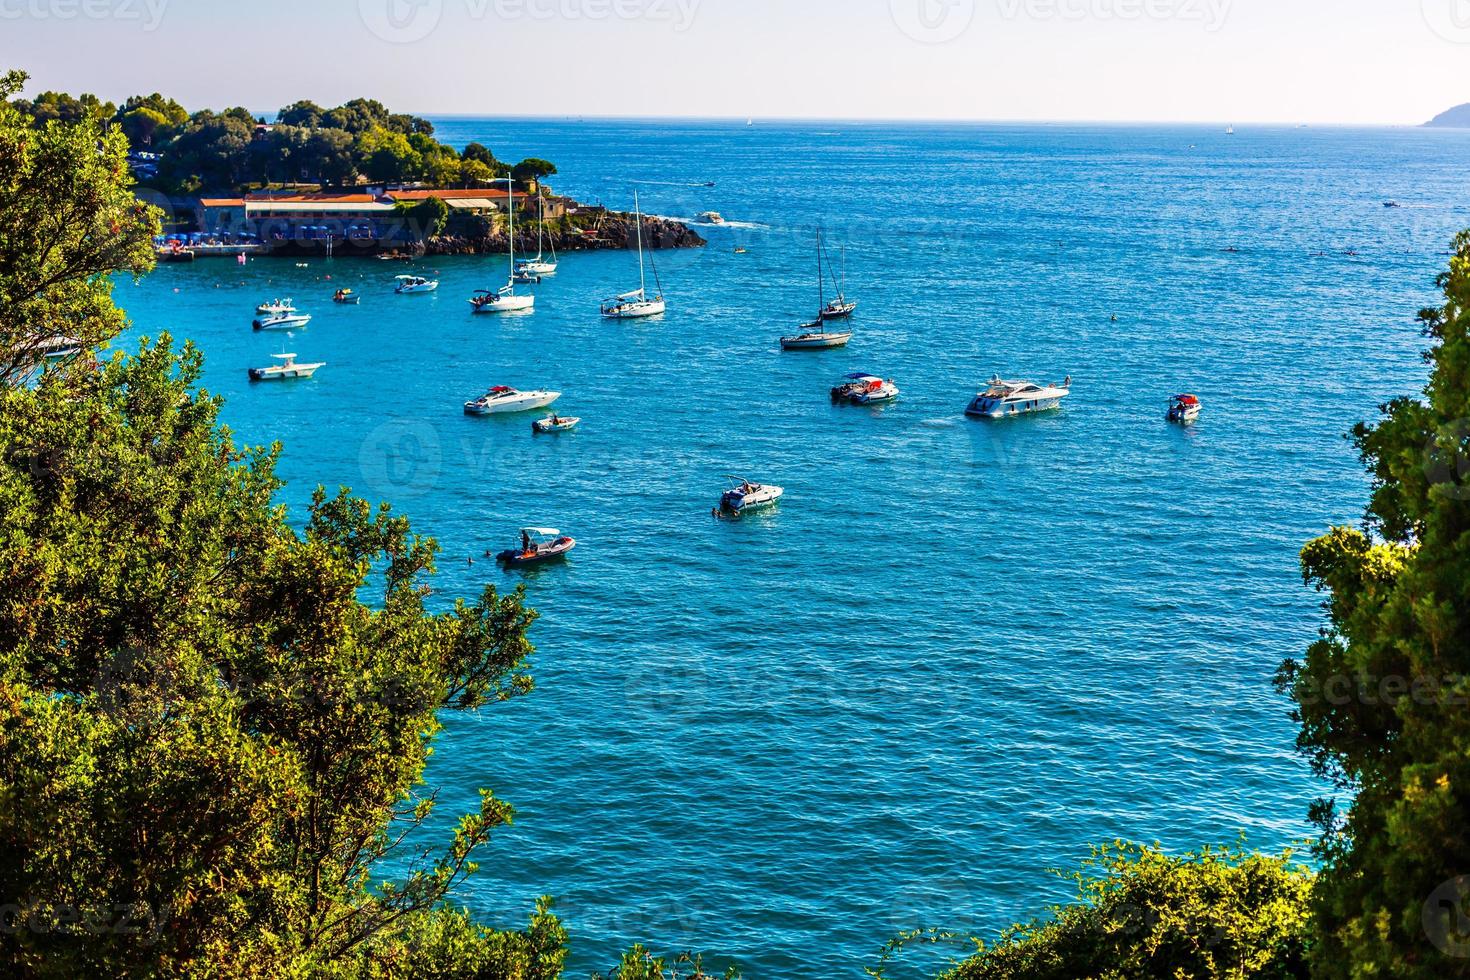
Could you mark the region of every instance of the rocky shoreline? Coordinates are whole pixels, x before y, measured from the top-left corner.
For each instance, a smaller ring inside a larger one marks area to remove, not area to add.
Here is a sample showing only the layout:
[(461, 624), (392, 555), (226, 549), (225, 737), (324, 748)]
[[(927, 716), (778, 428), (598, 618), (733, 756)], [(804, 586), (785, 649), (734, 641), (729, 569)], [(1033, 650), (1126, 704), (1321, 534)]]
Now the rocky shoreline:
[[(635, 219), (632, 214), (597, 212), (590, 214), (584, 208), (573, 227), (548, 227), (540, 242), (547, 253), (554, 247), (557, 253), (636, 248)], [(504, 229), (495, 229), (482, 234), (446, 233), (422, 242), (422, 254), (433, 256), (446, 255), (505, 254), (508, 250), (508, 236)], [(705, 247), (707, 241), (683, 223), (674, 220), (643, 216), (643, 243), (645, 248), (655, 250)], [(516, 252), (523, 254), (534, 254), (538, 248), (537, 230), (533, 226), (516, 228)]]

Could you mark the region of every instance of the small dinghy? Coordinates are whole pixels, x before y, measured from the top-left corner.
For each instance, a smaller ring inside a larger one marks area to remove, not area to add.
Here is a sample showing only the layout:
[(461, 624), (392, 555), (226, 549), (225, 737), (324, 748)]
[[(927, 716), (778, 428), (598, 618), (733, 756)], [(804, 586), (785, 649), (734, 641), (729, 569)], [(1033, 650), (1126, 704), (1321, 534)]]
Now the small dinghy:
[(546, 418), (534, 421), (532, 425), (533, 432), (537, 434), (551, 434), (572, 431), (580, 424), (581, 419), (573, 417), (561, 417), (554, 414)]
[(336, 304), (355, 305), (360, 304), (361, 296), (350, 289), (339, 289), (334, 295), (333, 300)]
[(509, 567), (528, 567), (563, 560), (576, 545), (575, 540), (553, 528), (526, 528), (521, 531), (521, 548), (502, 552), (495, 557), (498, 562)]
[(728, 476), (733, 486), (722, 495), (719, 510), (736, 515), (773, 506), (778, 503), (784, 493), (783, 487), (754, 483), (738, 476)]

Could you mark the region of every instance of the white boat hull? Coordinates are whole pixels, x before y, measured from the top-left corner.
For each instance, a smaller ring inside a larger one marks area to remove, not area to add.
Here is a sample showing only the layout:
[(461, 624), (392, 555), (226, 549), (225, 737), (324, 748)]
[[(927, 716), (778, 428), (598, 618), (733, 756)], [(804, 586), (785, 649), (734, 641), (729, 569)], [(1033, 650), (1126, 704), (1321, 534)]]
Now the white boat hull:
[(732, 491), (724, 495), (721, 500), (722, 508), (733, 513), (740, 514), (771, 507), (777, 504), (784, 494), (783, 488), (772, 486), (758, 486), (749, 494), (740, 494)]
[(540, 276), (551, 276), (557, 273), (558, 263), (528, 261), (517, 263), (516, 268), (518, 272)]
[(644, 318), (662, 314), (666, 312), (666, 303), (662, 300), (653, 300), (622, 303), (613, 307), (605, 308), (602, 315), (606, 318), (615, 319), (631, 319)]
[(429, 293), (436, 291), (439, 285), (437, 281), (422, 285), (398, 287), (395, 291), (402, 295)]
[(780, 338), (780, 342), (783, 349), (790, 350), (815, 349), (828, 349), (846, 346), (852, 338), (852, 333), (822, 333)]
[(1025, 414), (1057, 410), (1062, 406), (1062, 396), (1006, 403), (991, 402), (983, 399), (975, 399), (966, 410), (966, 414), (973, 417), (988, 418), (1002, 418)]
[(304, 316), (274, 317), (258, 320), (253, 323), (253, 328), (260, 331), (279, 330), (292, 330), (306, 327), (312, 318), (308, 315)]
[(465, 414), (478, 415), (507, 414), (523, 412), (548, 407), (560, 397), (561, 392), (548, 392), (533, 396), (495, 401), (488, 404), (466, 403)]
[(474, 312), (478, 314), (501, 313), (523, 311), (534, 308), (535, 297), (531, 295), (523, 296), (504, 296), (479, 304), (475, 304)]
[(301, 378), (310, 378), (325, 364), (316, 364), (314, 365), (299, 365), (288, 368), (276, 368), (250, 369), (249, 376), (252, 381), (274, 381)]

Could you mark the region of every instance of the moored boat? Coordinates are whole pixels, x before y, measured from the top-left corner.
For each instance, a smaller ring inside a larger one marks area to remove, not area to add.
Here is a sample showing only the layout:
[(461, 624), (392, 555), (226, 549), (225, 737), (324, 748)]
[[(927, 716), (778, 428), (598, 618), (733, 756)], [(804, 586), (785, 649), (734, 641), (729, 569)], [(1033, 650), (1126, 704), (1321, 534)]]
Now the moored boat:
[(503, 551), (495, 557), (497, 561), (510, 567), (527, 567), (564, 559), (576, 545), (575, 539), (564, 535), (555, 528), (524, 528), (521, 533), (521, 548)]
[(778, 503), (784, 494), (783, 488), (777, 486), (755, 483), (737, 476), (728, 476), (733, 485), (721, 497), (719, 509), (736, 515), (773, 506)]
[(1202, 405), (1198, 397), (1192, 394), (1180, 394), (1171, 397), (1167, 415), (1168, 421), (1176, 423), (1189, 423), (1197, 420), (1202, 410)]
[(479, 290), (469, 301), (475, 313), (502, 313), (529, 310), (534, 308), (534, 296), (517, 294), (510, 284), (497, 290)]
[(538, 252), (534, 258), (523, 258), (515, 262), (516, 273), (537, 277), (533, 279), (518, 279), (515, 281), (539, 282), (541, 278), (555, 275), (559, 264), (557, 258), (554, 238), (551, 242), (552, 255), (549, 261), (544, 257), (545, 227), (545, 198), (538, 189), (539, 216), (538, 225)]
[(819, 330), (820, 324), (806, 324), (802, 334), (779, 338), (782, 349), (791, 350), (821, 349), (842, 347), (847, 345), (853, 336), (851, 332), (831, 332)]
[(998, 418), (1056, 409), (1060, 408), (1063, 399), (1070, 395), (1071, 377), (1057, 385), (1040, 385), (1027, 381), (1007, 381), (994, 376), (986, 390), (978, 393), (966, 409), (966, 415), (988, 418)]
[(542, 390), (523, 392), (507, 386), (495, 386), (478, 399), (465, 403), (464, 409), (466, 414), (479, 415), (514, 413), (547, 407), (554, 403), (562, 393)]
[(537, 434), (551, 434), (572, 431), (580, 424), (581, 419), (576, 417), (563, 417), (553, 414), (545, 419), (536, 420), (532, 424), (533, 432)]
[(253, 321), (252, 326), (256, 331), (277, 330), (289, 330), (303, 328), (309, 323), (312, 318), (309, 314), (296, 313), (292, 312), (269, 315)]
[(431, 280), (425, 277), (414, 275), (402, 275), (395, 278), (395, 294), (412, 294), (429, 293), (437, 290), (440, 283), (436, 280)]
[(300, 364), (295, 361), (296, 353), (284, 353), (270, 355), (281, 363), (268, 366), (248, 369), (250, 381), (270, 381), (312, 377), (316, 371), (325, 366), (325, 362), (318, 363)]
[(347, 305), (355, 305), (360, 303), (361, 296), (350, 289), (340, 289), (332, 296), (335, 303)]
[(834, 401), (858, 405), (878, 404), (896, 399), (900, 393), (898, 387), (890, 380), (886, 380), (870, 374), (859, 372), (847, 375), (845, 379), (831, 389), (831, 396)]
[(272, 316), (296, 312), (292, 298), (285, 299), (275, 299), (259, 304), (255, 311), (258, 316)]
[(640, 288), (604, 301), (600, 308), (601, 316), (611, 319), (628, 319), (643, 318), (663, 314), (667, 309), (662, 295), (656, 265), (653, 270), (658, 291), (651, 299), (647, 294), (644, 249), (643, 245), (641, 205), (635, 191), (635, 220), (640, 272)]

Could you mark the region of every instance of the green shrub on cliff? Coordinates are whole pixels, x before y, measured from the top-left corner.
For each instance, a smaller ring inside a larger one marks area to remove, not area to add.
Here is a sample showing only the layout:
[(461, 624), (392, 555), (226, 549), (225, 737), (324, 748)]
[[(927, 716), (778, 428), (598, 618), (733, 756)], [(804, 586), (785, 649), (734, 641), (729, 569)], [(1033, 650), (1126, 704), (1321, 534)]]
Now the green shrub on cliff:
[(1299, 980), (1306, 977), (1306, 955), (1309, 932), (1307, 903), (1312, 877), (1287, 854), (1276, 857), (1207, 849), (1199, 853), (1174, 858), (1156, 849), (1121, 844), (1100, 849), (1075, 878), (1079, 885), (1079, 904), (1054, 909), (1049, 919), (1015, 927), (998, 941), (944, 975), (947, 980)]
[(1377, 425), (1358, 427), (1357, 444), (1375, 481), (1364, 530), (1340, 527), (1307, 547), (1302, 557), (1306, 577), (1327, 595), (1328, 627), (1302, 660), (1284, 665), (1280, 681), (1296, 699), (1302, 726), (1299, 742), (1321, 772), (1352, 797), (1343, 810), (1326, 801), (1317, 807), (1324, 863), (1314, 907), (1321, 936), (1313, 975), (1326, 980), (1375, 977), (1422, 980), (1470, 976), (1470, 904), (1470, 660), (1470, 233), (1461, 233), (1441, 284), (1444, 304), (1420, 313), (1426, 334), (1437, 343), (1427, 356), (1432, 371), (1423, 398), (1400, 398), (1385, 405)]

